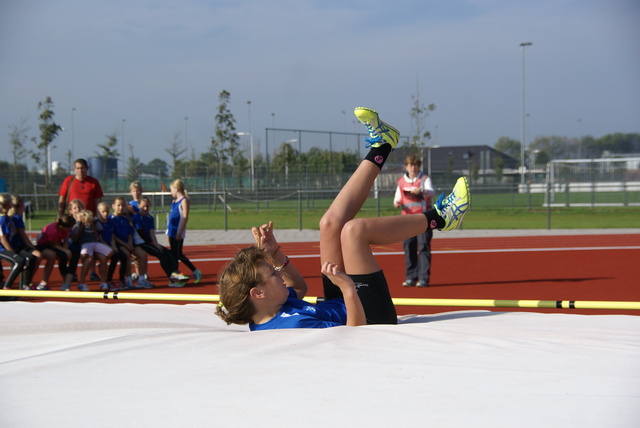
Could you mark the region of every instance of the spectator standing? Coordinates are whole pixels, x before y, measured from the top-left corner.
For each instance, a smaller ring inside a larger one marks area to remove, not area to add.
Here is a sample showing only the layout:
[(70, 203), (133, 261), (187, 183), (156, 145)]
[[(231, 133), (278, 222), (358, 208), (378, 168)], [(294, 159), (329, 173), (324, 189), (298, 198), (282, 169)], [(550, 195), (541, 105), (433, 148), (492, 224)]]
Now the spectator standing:
[(183, 246), (186, 235), (186, 229), (189, 215), (190, 203), (183, 180), (177, 179), (171, 183), (170, 188), (173, 199), (166, 232), (169, 242), (171, 251), (176, 259), (183, 262), (192, 272), (196, 284), (200, 282), (202, 278), (202, 272), (193, 265), (193, 264), (183, 252)]
[[(394, 199), (394, 206), (402, 209), (402, 215), (422, 213), (432, 208), (432, 199), (435, 193), (430, 177), (421, 171), (421, 159), (416, 155), (408, 155), (405, 160), (404, 165), (406, 173), (399, 178)], [(433, 231), (431, 227), (425, 232), (413, 237), (403, 240), (405, 259), (405, 280), (402, 284), (403, 287), (425, 287), (429, 285), (431, 261), (431, 251), (430, 247)]]
[(59, 216), (63, 214), (67, 208), (69, 201), (77, 199), (83, 202), (84, 208), (95, 214), (98, 205), (104, 195), (98, 180), (88, 175), (89, 166), (85, 159), (77, 159), (74, 163), (74, 170), (75, 174), (67, 177), (63, 182), (58, 193), (59, 198), (58, 207)]

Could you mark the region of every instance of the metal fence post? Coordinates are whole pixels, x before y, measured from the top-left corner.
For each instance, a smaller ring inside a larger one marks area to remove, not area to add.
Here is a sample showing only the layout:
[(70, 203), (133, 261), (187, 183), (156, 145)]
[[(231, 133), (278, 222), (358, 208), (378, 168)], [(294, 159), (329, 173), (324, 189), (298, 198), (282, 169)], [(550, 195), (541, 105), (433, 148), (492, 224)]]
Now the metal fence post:
[(301, 231), (303, 227), (302, 222), (302, 194), (301, 190), (298, 190), (298, 214), (299, 230)]
[(550, 192), (551, 186), (549, 180), (547, 180), (546, 187), (547, 207), (547, 229), (550, 230), (551, 228), (551, 209)]
[(223, 222), (224, 230), (228, 232), (228, 227), (227, 208), (227, 192), (225, 188), (223, 191), (223, 202), (222, 206), (223, 210), (223, 217), (224, 221)]

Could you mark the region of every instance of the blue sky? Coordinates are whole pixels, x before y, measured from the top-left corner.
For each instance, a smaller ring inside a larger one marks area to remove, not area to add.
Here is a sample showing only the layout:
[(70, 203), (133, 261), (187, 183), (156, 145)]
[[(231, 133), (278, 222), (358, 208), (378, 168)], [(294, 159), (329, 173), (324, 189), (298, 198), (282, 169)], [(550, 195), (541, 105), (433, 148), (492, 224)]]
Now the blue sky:
[(361, 130), (350, 112), (357, 105), (371, 106), (406, 135), (413, 131), (409, 113), (419, 82), (420, 99), (437, 107), (426, 123), (437, 145), (494, 144), (502, 135), (520, 140), (521, 64), (520, 42), (534, 42), (526, 51), (526, 81), (527, 141), (538, 135), (599, 136), (615, 132), (640, 132), (640, 2), (625, 0), (560, 0), (342, 1), (289, 0), (268, 2), (253, 0), (114, 1), (28, 0), (19, 2), (0, 0), (0, 149), (7, 154), (10, 128), (26, 118), (30, 127), (29, 136), (37, 136), (37, 103), (50, 95), (55, 103), (56, 121), (67, 129), (55, 140), (54, 160), (63, 161), (72, 141), (71, 121), (73, 116), (74, 157), (91, 157), (109, 133), (124, 134), (125, 147), (146, 163), (155, 158), (170, 160), (166, 150), (177, 133), (198, 154), (205, 150), (213, 133), (219, 91), (228, 90), (238, 131), (251, 132), (263, 151), (266, 127), (355, 132)]

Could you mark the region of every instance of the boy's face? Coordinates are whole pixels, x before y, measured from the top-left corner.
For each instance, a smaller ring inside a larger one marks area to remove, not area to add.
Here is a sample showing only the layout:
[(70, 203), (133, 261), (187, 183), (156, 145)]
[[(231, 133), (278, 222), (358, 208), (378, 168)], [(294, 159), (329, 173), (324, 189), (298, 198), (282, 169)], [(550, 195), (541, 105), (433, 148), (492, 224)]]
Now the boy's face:
[(117, 216), (123, 215), (125, 211), (126, 207), (124, 202), (120, 200), (116, 200), (113, 204), (112, 209), (113, 207), (114, 214)]
[(107, 205), (99, 205), (97, 209), (98, 212), (103, 219), (107, 219), (109, 215), (109, 209)]
[(420, 170), (420, 165), (416, 164), (406, 164), (405, 167), (407, 173), (411, 179), (416, 178)]
[(142, 189), (139, 187), (134, 187), (130, 189), (130, 193), (133, 199), (134, 200), (138, 201), (140, 198), (142, 194)]
[(69, 206), (69, 214), (73, 216), (76, 220), (80, 220), (79, 215), (82, 209), (79, 205), (74, 203)]
[(284, 282), (282, 272), (276, 270), (268, 263), (265, 260), (258, 268), (263, 278), (266, 278), (264, 283), (258, 286), (257, 286), (261, 291), (263, 296), (275, 305), (283, 305), (286, 301), (288, 297), (288, 291)]
[(144, 201), (143, 201), (139, 203), (139, 205), (140, 213), (143, 215), (147, 215), (149, 211), (150, 207), (148, 202)]

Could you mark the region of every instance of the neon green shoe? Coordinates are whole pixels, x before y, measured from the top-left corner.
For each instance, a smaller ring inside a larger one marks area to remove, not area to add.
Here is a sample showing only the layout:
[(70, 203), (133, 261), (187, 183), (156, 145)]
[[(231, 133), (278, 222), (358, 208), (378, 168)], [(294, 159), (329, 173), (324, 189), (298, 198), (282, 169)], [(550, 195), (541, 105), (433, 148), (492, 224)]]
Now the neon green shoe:
[(436, 212), (445, 220), (445, 226), (440, 230), (447, 231), (457, 229), (460, 225), (464, 215), (470, 207), (471, 197), (468, 182), (466, 177), (460, 177), (457, 181), (451, 193), (445, 198), (444, 194), (441, 195), (435, 205)]
[(370, 139), (369, 137), (364, 140), (368, 143), (364, 146), (367, 148), (372, 147), (379, 147), (383, 144), (388, 143), (394, 149), (398, 143), (400, 133), (398, 130), (379, 120), (379, 117), (377, 112), (371, 109), (363, 107), (356, 107), (354, 110), (355, 117), (367, 127)]

